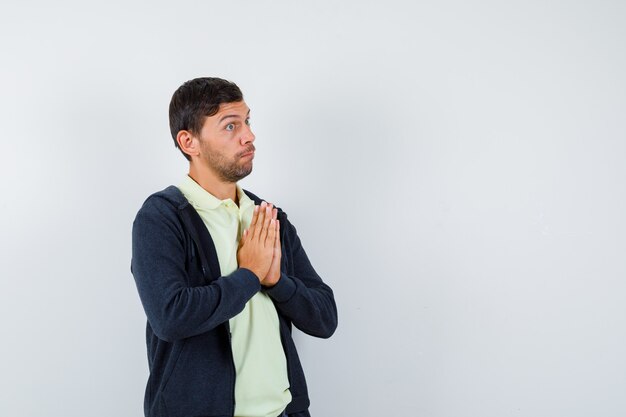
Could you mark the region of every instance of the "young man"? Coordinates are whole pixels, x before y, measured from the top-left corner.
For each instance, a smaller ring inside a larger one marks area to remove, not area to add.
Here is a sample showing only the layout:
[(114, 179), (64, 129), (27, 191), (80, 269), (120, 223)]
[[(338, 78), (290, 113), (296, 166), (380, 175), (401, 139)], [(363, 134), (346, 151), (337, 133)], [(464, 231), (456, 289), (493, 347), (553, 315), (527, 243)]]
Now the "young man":
[(184, 83), (172, 96), (169, 112), (171, 133), (176, 145), (190, 163), (189, 173), (178, 186), (171, 186), (150, 196), (140, 209), (133, 224), (131, 268), (147, 318), (146, 336), (150, 374), (145, 392), (144, 409), (146, 417), (189, 417), (193, 416), (236, 417), (308, 417), (309, 400), (304, 375), (291, 334), (292, 324), (309, 335), (326, 338), (332, 335), (337, 325), (337, 312), (332, 290), (314, 270), (286, 213), (239, 186), (237, 182), (252, 172), (255, 137), (250, 128), (250, 112), (237, 85), (218, 78), (199, 78)]

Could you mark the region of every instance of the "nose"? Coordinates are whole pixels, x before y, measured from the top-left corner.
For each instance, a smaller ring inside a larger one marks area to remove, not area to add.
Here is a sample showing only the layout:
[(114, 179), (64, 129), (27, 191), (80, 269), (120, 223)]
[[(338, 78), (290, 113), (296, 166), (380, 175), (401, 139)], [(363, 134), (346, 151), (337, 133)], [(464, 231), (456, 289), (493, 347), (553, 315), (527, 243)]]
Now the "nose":
[(251, 129), (250, 125), (246, 125), (244, 130), (242, 132), (241, 139), (241, 143), (243, 144), (250, 143), (254, 142), (255, 138), (255, 136)]

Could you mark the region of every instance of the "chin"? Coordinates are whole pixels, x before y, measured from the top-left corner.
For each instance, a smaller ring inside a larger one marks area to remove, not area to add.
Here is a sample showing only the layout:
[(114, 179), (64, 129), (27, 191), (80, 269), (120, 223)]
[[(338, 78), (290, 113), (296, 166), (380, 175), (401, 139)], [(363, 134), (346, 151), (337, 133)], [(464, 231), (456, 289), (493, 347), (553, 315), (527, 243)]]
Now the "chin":
[(242, 171), (239, 176), (240, 178), (241, 179), (242, 179), (248, 176), (252, 171), (252, 166), (249, 167), (251, 168)]

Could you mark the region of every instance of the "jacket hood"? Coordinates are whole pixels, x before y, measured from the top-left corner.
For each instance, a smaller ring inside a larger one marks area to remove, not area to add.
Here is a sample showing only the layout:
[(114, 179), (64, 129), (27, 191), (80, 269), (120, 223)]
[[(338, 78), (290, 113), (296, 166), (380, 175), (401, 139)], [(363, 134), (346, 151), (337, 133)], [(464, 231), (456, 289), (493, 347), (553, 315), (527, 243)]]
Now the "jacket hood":
[[(149, 198), (153, 198), (155, 197), (164, 199), (174, 206), (181, 210), (186, 206), (190, 204), (178, 187), (171, 185), (164, 189), (153, 194)], [(252, 199), (256, 205), (260, 205), (263, 200), (259, 197), (253, 193), (247, 190), (242, 188), (242, 189), (250, 199)], [(286, 217), (286, 215), (280, 207), (275, 206), (280, 214), (282, 212)]]

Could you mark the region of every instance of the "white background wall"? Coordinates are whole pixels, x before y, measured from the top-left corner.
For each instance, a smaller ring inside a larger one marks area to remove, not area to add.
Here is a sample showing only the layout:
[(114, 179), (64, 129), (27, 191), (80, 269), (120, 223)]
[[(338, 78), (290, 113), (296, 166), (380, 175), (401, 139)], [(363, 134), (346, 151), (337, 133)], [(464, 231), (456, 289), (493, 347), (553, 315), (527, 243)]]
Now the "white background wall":
[(0, 415), (8, 417), (141, 416), (147, 365), (144, 340), (145, 318), (130, 271), (130, 229), (135, 213), (149, 194), (181, 180), (187, 165), (169, 137), (167, 110), (171, 94), (183, 81), (199, 76), (220, 76), (239, 83), (251, 108), (258, 152), (253, 173), (242, 185), (288, 211), (318, 272), (335, 289), (341, 325), (331, 340), (317, 340), (298, 333), (296, 337), (309, 381), (313, 416), (405, 417), (626, 416), (626, 219), (626, 47), (626, 5), (620, 1), (446, 1), (281, 1), (31, 2), (5, 1), (0, 7), (0, 196)]

